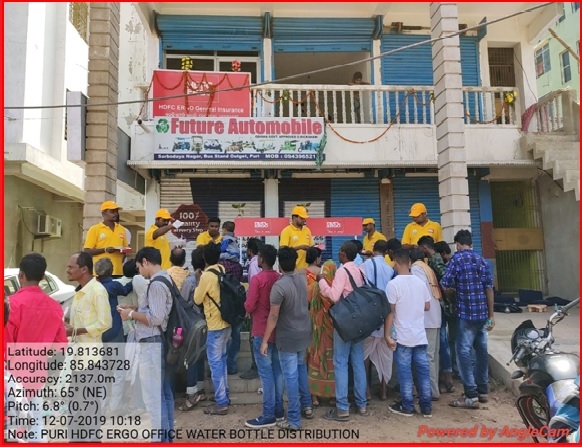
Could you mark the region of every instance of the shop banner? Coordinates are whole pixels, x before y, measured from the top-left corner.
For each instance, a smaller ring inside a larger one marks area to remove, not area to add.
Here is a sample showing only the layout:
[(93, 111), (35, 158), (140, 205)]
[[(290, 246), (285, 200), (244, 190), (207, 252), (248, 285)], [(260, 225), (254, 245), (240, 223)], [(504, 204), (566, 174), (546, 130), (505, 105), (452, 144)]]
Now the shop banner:
[(324, 118), (247, 118), (233, 117), (229, 118), (217, 117), (209, 118), (165, 117), (155, 119), (154, 160), (229, 160), (246, 161), (269, 160), (304, 161), (323, 161), (323, 151), (326, 141)]
[[(335, 218), (329, 217), (324, 218), (311, 218), (307, 219), (307, 227), (310, 229), (313, 236), (347, 236), (352, 237), (361, 235), (363, 231), (362, 226), (362, 218), (354, 217)], [(279, 236), (282, 230), (291, 223), (288, 218), (235, 218), (235, 233), (237, 237), (246, 236), (253, 236), (257, 237), (266, 236)]]
[(171, 70), (154, 70), (152, 92), (154, 98), (191, 94), (191, 96), (185, 96), (163, 100), (153, 101), (153, 116), (204, 117), (212, 116), (241, 117), (249, 117), (251, 113), (251, 98), (250, 89), (246, 86), (250, 85), (250, 73), (234, 72), (214, 72)]

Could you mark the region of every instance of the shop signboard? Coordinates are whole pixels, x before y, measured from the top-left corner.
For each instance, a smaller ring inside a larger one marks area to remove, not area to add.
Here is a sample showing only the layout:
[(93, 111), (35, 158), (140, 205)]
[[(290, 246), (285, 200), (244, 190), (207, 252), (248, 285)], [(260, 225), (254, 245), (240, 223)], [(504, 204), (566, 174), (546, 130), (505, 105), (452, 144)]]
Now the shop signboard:
[[(322, 218), (311, 218), (307, 219), (307, 225), (313, 236), (343, 236), (356, 237), (362, 235), (362, 218), (356, 217), (341, 217), (337, 218), (331, 217), (324, 217)], [(291, 223), (288, 218), (251, 218), (237, 218), (234, 220), (236, 228), (236, 236), (253, 236), (257, 237), (268, 236), (279, 236), (282, 230)]]
[(326, 140), (325, 127), (323, 118), (253, 118), (231, 117), (157, 117), (155, 121), (154, 160), (180, 161), (185, 160), (219, 160), (254, 161), (273, 160), (296, 161), (322, 161)]
[(189, 240), (195, 240), (199, 234), (206, 230), (208, 226), (208, 218), (202, 209), (198, 204), (191, 204), (189, 205), (181, 204), (171, 216), (175, 219), (180, 221), (184, 224), (176, 229), (172, 230), (173, 234), (180, 239)]
[[(152, 85), (153, 98), (174, 97), (169, 99), (153, 101), (153, 117), (249, 117), (251, 113), (251, 96), (249, 87), (250, 81), (250, 73), (236, 72), (215, 72), (172, 70), (154, 70)], [(184, 97), (185, 93), (190, 95)]]

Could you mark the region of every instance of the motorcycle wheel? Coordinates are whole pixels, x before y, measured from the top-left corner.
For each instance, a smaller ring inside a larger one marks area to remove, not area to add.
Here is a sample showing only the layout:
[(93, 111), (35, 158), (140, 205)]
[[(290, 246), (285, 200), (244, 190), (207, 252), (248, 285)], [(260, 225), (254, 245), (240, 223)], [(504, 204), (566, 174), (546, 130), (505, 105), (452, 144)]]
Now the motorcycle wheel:
[[(516, 405), (519, 413), (523, 421), (526, 426), (531, 426), (539, 430), (543, 427), (547, 427), (549, 423), (549, 419), (547, 409), (547, 405), (530, 395), (517, 397)], [(539, 442), (538, 438), (533, 436), (532, 437), (535, 443)]]

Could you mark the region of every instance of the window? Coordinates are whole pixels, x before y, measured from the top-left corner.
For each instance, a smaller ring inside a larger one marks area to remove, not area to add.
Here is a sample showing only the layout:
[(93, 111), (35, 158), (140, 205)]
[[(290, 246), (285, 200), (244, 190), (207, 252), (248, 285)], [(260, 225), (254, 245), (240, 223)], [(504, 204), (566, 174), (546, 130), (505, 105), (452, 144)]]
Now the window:
[(579, 10), (580, 4), (580, 2), (571, 2), (572, 12), (574, 13)]
[(193, 63), (191, 70), (196, 71), (223, 71), (228, 72), (232, 71), (232, 61), (237, 60), (241, 62), (241, 72), (251, 72), (251, 83), (257, 83), (257, 74), (260, 73), (259, 68), (259, 58), (257, 52), (247, 51), (183, 51), (174, 51), (170, 50), (166, 52), (166, 69), (178, 70), (182, 69), (182, 57), (190, 57)]
[(84, 41), (88, 43), (88, 20), (89, 8), (88, 3), (80, 2), (69, 2), (69, 20), (77, 30)]
[(561, 65), (562, 71), (562, 82), (565, 83), (569, 82), (572, 79), (570, 63), (570, 56), (568, 51), (564, 51), (564, 52), (560, 54)]
[(560, 23), (565, 20), (566, 17), (565, 10), (564, 11), (560, 17), (559, 18), (557, 22), (558, 23)]
[(537, 78), (544, 74), (550, 71), (551, 67), (550, 60), (549, 46), (550, 45), (546, 44), (535, 52), (535, 58)]
[(39, 286), (42, 290), (44, 293), (49, 294), (49, 295), (57, 290), (57, 287), (53, 279), (46, 275), (44, 279), (39, 282)]

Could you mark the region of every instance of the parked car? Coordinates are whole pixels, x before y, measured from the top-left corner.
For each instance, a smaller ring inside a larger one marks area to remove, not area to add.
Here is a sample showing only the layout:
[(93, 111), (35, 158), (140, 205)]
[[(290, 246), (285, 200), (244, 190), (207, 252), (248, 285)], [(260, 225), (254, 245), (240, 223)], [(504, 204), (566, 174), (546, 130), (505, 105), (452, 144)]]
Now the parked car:
[[(38, 284), (44, 292), (59, 302), (63, 310), (70, 308), (75, 291), (75, 287), (72, 285), (66, 284), (55, 275), (49, 272), (45, 272), (45, 278)], [(5, 296), (10, 296), (20, 289), (20, 284), (18, 279), (19, 269), (17, 268), (4, 268), (4, 292)]]
[(204, 142), (204, 149), (207, 150), (215, 150), (222, 151), (222, 146), (218, 140), (214, 139), (209, 139)]

